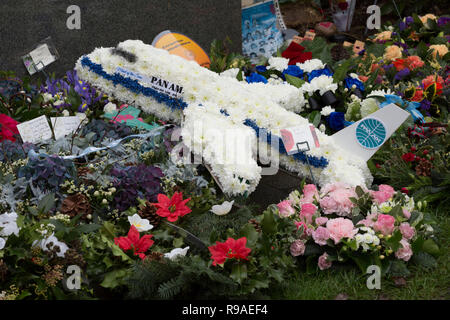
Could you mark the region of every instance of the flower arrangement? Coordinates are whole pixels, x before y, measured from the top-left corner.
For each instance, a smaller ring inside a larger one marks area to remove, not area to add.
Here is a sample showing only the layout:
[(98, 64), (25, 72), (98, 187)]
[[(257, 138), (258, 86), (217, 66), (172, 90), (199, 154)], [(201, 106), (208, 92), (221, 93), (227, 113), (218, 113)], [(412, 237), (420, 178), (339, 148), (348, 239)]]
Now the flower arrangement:
[(414, 200), (403, 193), (397, 192), (389, 185), (380, 185), (377, 190), (369, 190), (358, 187), (353, 187), (340, 183), (325, 185), (320, 191), (313, 185), (304, 185), (302, 192), (296, 191), (290, 194), (288, 199), (279, 203), (276, 210), (281, 218), (293, 220), (299, 230), (290, 247), (291, 254), (296, 257), (306, 256), (309, 262), (315, 260), (319, 269), (324, 270), (329, 268), (335, 263), (342, 263), (349, 260), (355, 262), (364, 273), (367, 267), (372, 264), (378, 265), (386, 270), (395, 265), (401, 264), (405, 268), (404, 262), (408, 262), (415, 254), (426, 255), (428, 259), (433, 260), (432, 254), (436, 254), (436, 245), (430, 232), (431, 228), (423, 214), (418, 211), (422, 204), (416, 204)]

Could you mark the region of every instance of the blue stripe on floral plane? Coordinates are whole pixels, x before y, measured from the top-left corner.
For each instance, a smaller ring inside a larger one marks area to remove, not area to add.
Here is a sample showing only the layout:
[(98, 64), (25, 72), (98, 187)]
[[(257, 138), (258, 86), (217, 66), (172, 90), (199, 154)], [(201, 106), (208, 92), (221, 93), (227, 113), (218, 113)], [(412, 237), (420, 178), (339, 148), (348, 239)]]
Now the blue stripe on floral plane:
[[(250, 127), (255, 131), (258, 138), (260, 137), (260, 131), (265, 130), (267, 138), (267, 142), (270, 146), (272, 139), (272, 135), (274, 139), (278, 139), (279, 149), (279, 153), (287, 155), (287, 152), (285, 148), (281, 138), (268, 132), (266, 129), (262, 129), (258, 127), (254, 121), (248, 119), (243, 123)], [(302, 152), (292, 155), (294, 159), (301, 162), (305, 163), (307, 162), (306, 158), (307, 156), (311, 165), (317, 168), (324, 168), (328, 166), (328, 160), (323, 157), (319, 158), (312, 156), (307, 155)]]
[(105, 79), (114, 83), (114, 85), (120, 84), (120, 85), (137, 94), (141, 94), (155, 99), (157, 102), (162, 103), (166, 105), (172, 109), (184, 109), (187, 107), (187, 103), (179, 99), (172, 98), (151, 88), (145, 87), (140, 84), (137, 80), (130, 79), (123, 76), (117, 73), (112, 74), (112, 75), (105, 72), (102, 66), (93, 62), (86, 56), (84, 56), (81, 61), (82, 66), (87, 68), (91, 71), (95, 73)]

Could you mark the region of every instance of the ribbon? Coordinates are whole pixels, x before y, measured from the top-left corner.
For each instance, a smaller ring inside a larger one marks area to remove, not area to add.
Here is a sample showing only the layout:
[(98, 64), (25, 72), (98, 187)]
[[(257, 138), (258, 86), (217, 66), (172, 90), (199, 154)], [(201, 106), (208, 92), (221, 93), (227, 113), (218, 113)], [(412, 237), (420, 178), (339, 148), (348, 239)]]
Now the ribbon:
[(405, 101), (400, 97), (396, 95), (385, 95), (386, 100), (380, 104), (380, 108), (382, 108), (387, 105), (392, 104), (390, 103), (396, 104), (402, 107), (406, 107), (405, 109), (410, 112), (412, 116), (414, 121), (419, 121), (419, 122), (424, 124), (425, 120), (422, 114), (417, 110), (420, 106), (420, 102), (413, 102)]
[[(77, 155), (65, 156), (60, 158), (67, 160), (71, 160), (81, 158), (86, 156), (92, 153), (105, 150), (114, 148), (124, 141), (131, 139), (141, 138), (146, 139), (150, 137), (154, 137), (160, 134), (159, 131), (164, 128), (170, 125), (163, 126), (151, 129), (148, 133), (142, 134), (131, 135), (117, 140), (112, 141), (111, 143), (104, 147), (99, 148), (97, 147), (89, 147), (83, 150), (82, 154)], [(44, 153), (36, 153), (32, 148), (28, 153), (28, 158), (33, 159), (40, 157), (49, 157), (49, 155)]]

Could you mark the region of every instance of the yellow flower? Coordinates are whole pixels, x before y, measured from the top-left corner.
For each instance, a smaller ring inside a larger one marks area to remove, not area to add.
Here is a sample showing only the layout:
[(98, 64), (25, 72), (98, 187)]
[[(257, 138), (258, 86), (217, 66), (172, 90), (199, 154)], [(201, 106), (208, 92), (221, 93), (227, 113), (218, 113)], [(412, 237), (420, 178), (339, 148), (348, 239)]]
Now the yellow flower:
[(375, 38), (374, 40), (376, 41), (377, 40), (390, 40), (391, 38), (392, 32), (390, 31), (383, 31), (385, 32), (378, 33)]
[(432, 45), (429, 47), (432, 51), (433, 49), (433, 57), (436, 58), (436, 56), (438, 53), (440, 57), (442, 57), (449, 52), (449, 51), (446, 45), (442, 44), (438, 45)]
[(391, 61), (402, 57), (402, 49), (399, 47), (395, 45), (394, 45), (387, 47), (383, 56), (383, 59), (386, 60)]
[(435, 20), (437, 20), (437, 17), (435, 15), (431, 14), (427, 14), (425, 15), (420, 17), (421, 22), (424, 24), (426, 24), (428, 19)]

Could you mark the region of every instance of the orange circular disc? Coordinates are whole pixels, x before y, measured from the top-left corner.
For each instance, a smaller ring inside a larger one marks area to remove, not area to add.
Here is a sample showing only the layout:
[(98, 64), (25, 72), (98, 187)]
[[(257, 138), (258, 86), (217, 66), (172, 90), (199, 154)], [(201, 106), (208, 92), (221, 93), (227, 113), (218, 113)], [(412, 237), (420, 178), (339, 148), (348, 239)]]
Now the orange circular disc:
[(182, 34), (166, 30), (157, 35), (153, 41), (152, 45), (157, 48), (164, 49), (168, 51), (172, 54), (177, 55), (185, 59), (190, 61), (195, 60), (201, 67), (209, 68), (211, 62), (209, 57), (205, 51), (194, 41), (188, 37)]

